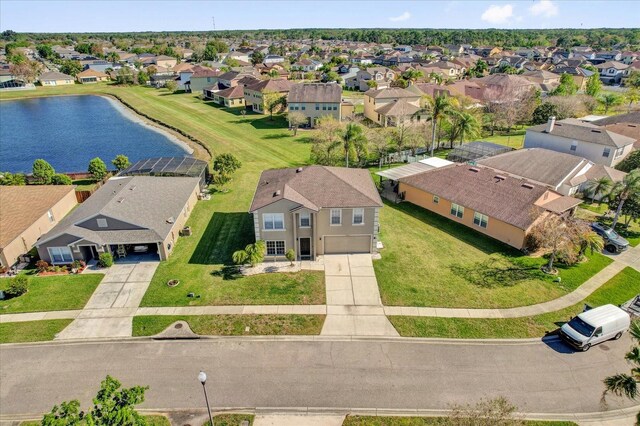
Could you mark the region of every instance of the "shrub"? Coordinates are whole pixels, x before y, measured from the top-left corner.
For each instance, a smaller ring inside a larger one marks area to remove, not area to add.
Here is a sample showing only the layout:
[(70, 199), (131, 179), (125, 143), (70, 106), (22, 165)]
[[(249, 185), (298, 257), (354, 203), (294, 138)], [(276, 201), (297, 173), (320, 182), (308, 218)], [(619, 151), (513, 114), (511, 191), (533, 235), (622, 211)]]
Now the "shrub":
[(70, 177), (64, 174), (58, 173), (56, 173), (51, 179), (51, 184), (56, 185), (71, 185), (72, 181)]
[(12, 278), (8, 287), (4, 292), (10, 297), (17, 297), (27, 292), (28, 290), (28, 280), (27, 276), (23, 275), (19, 275), (13, 278)]
[(292, 266), (296, 256), (296, 254), (294, 250), (292, 249), (289, 249), (285, 254), (285, 256), (290, 262)]
[(42, 260), (38, 260), (35, 265), (38, 272), (44, 272), (49, 268), (49, 264), (46, 261)]
[(104, 179), (107, 175), (107, 168), (105, 162), (98, 157), (96, 157), (89, 161), (88, 171), (96, 180), (100, 180)]
[(85, 262), (82, 260), (74, 260), (72, 264), (72, 268), (77, 269), (83, 269), (85, 266), (86, 268), (86, 262)]
[(98, 262), (99, 266), (107, 268), (112, 266), (113, 264), (113, 256), (109, 253), (103, 253), (99, 255), (99, 260)]

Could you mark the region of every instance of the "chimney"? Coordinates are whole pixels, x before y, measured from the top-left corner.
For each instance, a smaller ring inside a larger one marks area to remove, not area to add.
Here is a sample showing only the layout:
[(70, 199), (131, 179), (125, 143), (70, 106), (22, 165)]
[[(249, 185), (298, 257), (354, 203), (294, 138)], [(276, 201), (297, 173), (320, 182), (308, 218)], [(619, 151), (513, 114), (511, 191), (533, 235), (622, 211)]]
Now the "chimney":
[(553, 130), (555, 125), (556, 117), (554, 116), (552, 116), (548, 118), (547, 126), (545, 132), (547, 133), (551, 133)]

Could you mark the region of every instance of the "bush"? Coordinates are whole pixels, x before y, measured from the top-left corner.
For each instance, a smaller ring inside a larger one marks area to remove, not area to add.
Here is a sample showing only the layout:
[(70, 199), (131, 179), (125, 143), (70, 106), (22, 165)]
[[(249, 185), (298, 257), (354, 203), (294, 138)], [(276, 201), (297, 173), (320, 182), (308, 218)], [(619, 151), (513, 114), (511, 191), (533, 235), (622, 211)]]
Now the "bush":
[(96, 157), (89, 161), (88, 171), (96, 180), (100, 180), (104, 179), (107, 175), (107, 168), (105, 162), (98, 157)]
[(49, 265), (46, 261), (42, 260), (38, 260), (35, 265), (37, 270), (39, 273), (47, 271), (48, 267), (49, 269)]
[(113, 264), (113, 256), (109, 253), (103, 253), (99, 255), (99, 260), (98, 262), (99, 266), (107, 268), (112, 266)]
[(86, 262), (85, 262), (82, 260), (74, 260), (71, 266), (74, 269), (78, 270), (82, 269), (86, 267)]
[(290, 249), (285, 253), (285, 256), (290, 262), (292, 266), (296, 258), (296, 254), (294, 250), (292, 249)]
[(64, 174), (58, 173), (51, 178), (51, 184), (56, 185), (71, 185), (72, 181), (70, 177)]
[(27, 276), (23, 275), (19, 275), (13, 278), (12, 278), (8, 287), (4, 292), (10, 297), (17, 297), (27, 292), (28, 290), (28, 280)]

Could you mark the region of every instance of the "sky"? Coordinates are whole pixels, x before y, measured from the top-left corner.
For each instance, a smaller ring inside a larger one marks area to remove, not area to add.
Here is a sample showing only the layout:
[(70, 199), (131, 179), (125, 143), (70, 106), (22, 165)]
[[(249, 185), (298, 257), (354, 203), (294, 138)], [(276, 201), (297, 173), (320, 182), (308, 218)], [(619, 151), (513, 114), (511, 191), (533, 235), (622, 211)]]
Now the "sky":
[(640, 27), (640, 0), (614, 1), (575, 0), (449, 1), (362, 1), (328, 0), (320, 2), (299, 0), (291, 1), (182, 1), (158, 0), (136, 1), (101, 1), (79, 0), (66, 1), (0, 0), (0, 30), (13, 30), (17, 32), (118, 32), (144, 31), (209, 30), (215, 29), (222, 30), (305, 28), (603, 28)]

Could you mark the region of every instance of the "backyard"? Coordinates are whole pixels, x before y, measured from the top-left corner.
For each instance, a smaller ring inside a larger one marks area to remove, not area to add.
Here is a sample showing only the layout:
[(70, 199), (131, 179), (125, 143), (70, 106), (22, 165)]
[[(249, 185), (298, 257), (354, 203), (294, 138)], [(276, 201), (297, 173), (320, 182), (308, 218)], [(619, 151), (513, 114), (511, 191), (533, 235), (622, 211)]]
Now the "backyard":
[[(546, 261), (542, 258), (532, 258), (495, 240), (450, 220), (408, 203), (395, 204), (387, 202), (380, 212), (381, 230), (380, 239), (383, 243), (382, 259), (373, 262), (384, 305), (468, 308), (503, 308), (530, 305), (554, 299), (572, 291), (612, 261), (599, 253), (587, 254), (590, 261), (571, 267), (558, 266), (562, 282), (554, 282), (554, 277), (543, 274), (538, 268)], [(496, 275), (507, 269), (516, 269), (516, 275), (506, 277), (505, 282), (475, 282), (474, 278), (479, 271), (495, 268)]]

